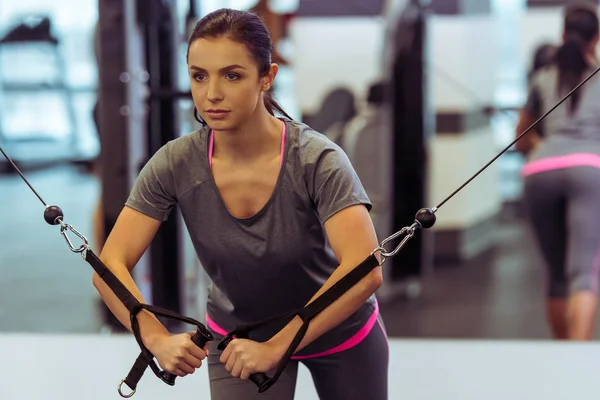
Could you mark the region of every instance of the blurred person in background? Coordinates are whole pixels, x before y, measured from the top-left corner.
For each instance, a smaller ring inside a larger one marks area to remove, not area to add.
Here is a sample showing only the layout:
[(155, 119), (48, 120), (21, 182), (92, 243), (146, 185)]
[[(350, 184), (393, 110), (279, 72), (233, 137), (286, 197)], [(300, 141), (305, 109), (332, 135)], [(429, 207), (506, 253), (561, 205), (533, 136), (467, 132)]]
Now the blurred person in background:
[(280, 42), (284, 37), (286, 21), (286, 16), (284, 15), (273, 12), (270, 6), (270, 0), (258, 0), (257, 2), (249, 11), (259, 16), (269, 31), (273, 44), (273, 50), (272, 61), (281, 66), (289, 65), (289, 63), (280, 53), (278, 49)]
[[(528, 156), (523, 168), (524, 186), (523, 198), (535, 238), (545, 262), (547, 275), (546, 306), (547, 319), (555, 339), (590, 340), (594, 333), (600, 266), (600, 81), (595, 76), (545, 119), (543, 137), (533, 130), (516, 144), (517, 149)], [(599, 23), (596, 7), (585, 2), (565, 7), (562, 44), (557, 49), (552, 62), (532, 74), (527, 101), (520, 115), (517, 134), (524, 131), (597, 68), (596, 47), (598, 43)]]

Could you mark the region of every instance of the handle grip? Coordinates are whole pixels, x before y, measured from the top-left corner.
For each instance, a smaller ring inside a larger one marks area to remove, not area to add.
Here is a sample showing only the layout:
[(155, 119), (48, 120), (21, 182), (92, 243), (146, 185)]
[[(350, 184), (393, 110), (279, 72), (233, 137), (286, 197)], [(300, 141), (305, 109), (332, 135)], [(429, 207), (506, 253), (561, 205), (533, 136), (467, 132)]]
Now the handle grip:
[(271, 378), (265, 373), (256, 373), (251, 375), (250, 375), (249, 379), (258, 387), (259, 391), (259, 393), (262, 393), (268, 389), (271, 385)]
[[(255, 384), (258, 388), (260, 393), (262, 393), (268, 389), (272, 385), (270, 377), (265, 373), (256, 373), (249, 376), (249, 380)], [(232, 337), (226, 336), (220, 343), (218, 349), (222, 350), (227, 347), (232, 340)]]
[[(191, 339), (193, 343), (197, 345), (198, 347), (203, 348), (210, 339), (198, 328), (194, 334)], [(161, 376), (162, 380), (169, 385), (174, 386), (177, 375), (162, 371)]]

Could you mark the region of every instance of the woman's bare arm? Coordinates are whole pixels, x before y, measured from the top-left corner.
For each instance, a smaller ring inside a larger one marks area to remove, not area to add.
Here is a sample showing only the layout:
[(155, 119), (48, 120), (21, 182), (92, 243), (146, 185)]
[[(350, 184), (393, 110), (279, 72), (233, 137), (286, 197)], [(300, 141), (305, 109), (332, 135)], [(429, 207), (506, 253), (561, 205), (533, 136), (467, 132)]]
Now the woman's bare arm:
[[(131, 272), (152, 241), (161, 223), (157, 220), (149, 217), (131, 208), (126, 206), (121, 212), (100, 254), (100, 259), (140, 302), (145, 303), (143, 296), (132, 278)], [(107, 306), (115, 316), (127, 329), (131, 331), (130, 315), (129, 311), (100, 277), (94, 272), (93, 283)], [(168, 334), (167, 330), (152, 313), (142, 310), (138, 315), (141, 336), (144, 343), (148, 348), (157, 336)]]

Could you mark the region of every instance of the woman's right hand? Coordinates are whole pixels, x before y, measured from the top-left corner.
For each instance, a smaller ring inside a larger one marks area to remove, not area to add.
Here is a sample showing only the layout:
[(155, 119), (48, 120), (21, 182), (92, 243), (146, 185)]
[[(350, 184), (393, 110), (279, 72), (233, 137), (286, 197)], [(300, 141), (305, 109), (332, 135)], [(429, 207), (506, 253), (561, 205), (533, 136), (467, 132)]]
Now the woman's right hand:
[(177, 376), (182, 377), (194, 373), (195, 369), (200, 368), (202, 361), (208, 354), (208, 345), (203, 349), (198, 347), (191, 339), (194, 332), (173, 335), (171, 334), (161, 335), (153, 339), (151, 343), (147, 347), (154, 356), (162, 369)]

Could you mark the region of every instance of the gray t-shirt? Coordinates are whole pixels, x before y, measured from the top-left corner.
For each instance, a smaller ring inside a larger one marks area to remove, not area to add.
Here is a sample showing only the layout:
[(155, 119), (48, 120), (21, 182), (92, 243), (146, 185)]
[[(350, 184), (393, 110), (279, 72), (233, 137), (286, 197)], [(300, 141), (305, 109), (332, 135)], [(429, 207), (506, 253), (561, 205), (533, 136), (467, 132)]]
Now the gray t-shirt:
[[(592, 78), (578, 90), (580, 98), (576, 110), (570, 114), (570, 100), (566, 101), (549, 114), (541, 123), (544, 132), (543, 141), (530, 155), (530, 160), (576, 153), (589, 153), (600, 154), (600, 77), (597, 75)], [(561, 100), (567, 93), (558, 93), (558, 68), (553, 65), (542, 69), (534, 74), (531, 81), (525, 110), (537, 119), (547, 112)], [(583, 74), (581, 81), (592, 73), (594, 69), (590, 69)]]
[[(255, 215), (246, 219), (234, 218), (226, 208), (215, 183), (208, 163), (208, 142), (210, 129), (206, 127), (169, 142), (156, 152), (139, 174), (126, 205), (148, 216), (163, 221), (168, 217), (174, 205), (178, 205), (200, 261), (212, 281), (209, 289), (207, 311), (210, 318), (228, 332), (239, 324), (255, 323), (292, 310), (301, 309), (322, 286), (339, 264), (328, 241), (323, 223), (334, 214), (350, 205), (363, 204), (371, 211), (371, 203), (344, 151), (325, 136), (300, 123), (286, 119), (286, 139), (282, 167), (272, 195), (264, 207)], [(373, 296), (347, 320), (302, 350), (298, 356), (324, 351), (345, 341), (360, 330), (375, 310), (375, 297)], [(287, 320), (252, 332), (250, 338), (260, 341), (267, 340), (286, 324)]]

